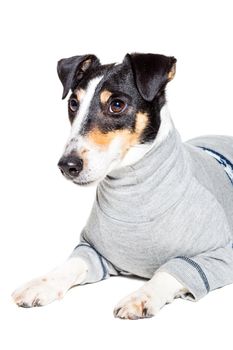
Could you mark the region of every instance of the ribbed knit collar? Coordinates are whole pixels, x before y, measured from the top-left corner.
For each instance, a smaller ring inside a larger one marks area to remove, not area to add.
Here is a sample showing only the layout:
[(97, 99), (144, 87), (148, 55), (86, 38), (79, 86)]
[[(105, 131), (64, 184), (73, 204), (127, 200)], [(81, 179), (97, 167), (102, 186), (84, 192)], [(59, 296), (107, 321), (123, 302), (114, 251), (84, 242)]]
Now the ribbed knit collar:
[(97, 202), (101, 210), (107, 215), (118, 220), (128, 222), (147, 222), (155, 219), (157, 216), (162, 214), (180, 200), (190, 181), (191, 173), (190, 174), (188, 155), (182, 143), (178, 133), (173, 124), (166, 138), (160, 143), (155, 143), (153, 147), (146, 153), (144, 157), (132, 165), (128, 166), (112, 171), (99, 185), (97, 189)]

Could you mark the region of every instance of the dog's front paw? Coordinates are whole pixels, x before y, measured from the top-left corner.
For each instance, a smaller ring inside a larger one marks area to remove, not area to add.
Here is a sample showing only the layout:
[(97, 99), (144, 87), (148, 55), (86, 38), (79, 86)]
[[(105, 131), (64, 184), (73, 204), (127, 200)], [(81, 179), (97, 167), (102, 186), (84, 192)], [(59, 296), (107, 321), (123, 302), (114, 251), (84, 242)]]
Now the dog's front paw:
[(153, 317), (161, 308), (165, 304), (160, 299), (155, 297), (149, 292), (145, 290), (141, 289), (136, 291), (120, 301), (117, 305), (114, 310), (114, 316), (123, 319), (128, 319), (133, 320), (142, 318), (146, 318)]
[(84, 281), (87, 271), (87, 265), (82, 259), (78, 258), (70, 258), (63, 264), (41, 278), (37, 278), (24, 285), (20, 288), (15, 291), (12, 295), (14, 301), (18, 306), (25, 307), (30, 307), (43, 306), (48, 304), (56, 300), (61, 299), (70, 288), (75, 285), (79, 284)]
[(46, 277), (41, 277), (43, 278), (38, 278), (31, 281), (27, 283), (20, 288), (13, 292), (12, 297), (14, 301), (18, 306), (27, 308), (32, 307), (44, 306), (54, 301), (63, 297), (63, 291), (61, 287), (51, 279)]

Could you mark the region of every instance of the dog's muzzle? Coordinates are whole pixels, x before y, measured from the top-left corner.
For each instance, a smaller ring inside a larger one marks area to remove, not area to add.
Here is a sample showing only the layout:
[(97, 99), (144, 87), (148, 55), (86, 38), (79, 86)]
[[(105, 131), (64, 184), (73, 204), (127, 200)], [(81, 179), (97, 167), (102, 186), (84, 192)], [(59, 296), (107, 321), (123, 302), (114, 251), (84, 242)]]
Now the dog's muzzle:
[(76, 156), (65, 156), (61, 158), (58, 163), (58, 166), (61, 171), (63, 175), (71, 179), (73, 179), (77, 177), (79, 175), (83, 168), (83, 160), (80, 158)]

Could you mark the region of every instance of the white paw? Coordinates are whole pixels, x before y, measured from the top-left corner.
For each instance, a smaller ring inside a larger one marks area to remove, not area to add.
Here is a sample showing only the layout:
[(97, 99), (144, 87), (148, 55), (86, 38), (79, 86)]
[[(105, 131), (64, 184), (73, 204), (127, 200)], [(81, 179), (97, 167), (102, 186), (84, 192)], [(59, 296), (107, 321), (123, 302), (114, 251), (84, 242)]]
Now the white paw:
[(156, 299), (156, 297), (152, 296), (151, 293), (146, 291), (140, 288), (139, 290), (131, 294), (125, 298), (120, 301), (117, 305), (114, 310), (114, 316), (119, 318), (126, 319), (134, 320), (136, 319), (153, 317), (160, 309), (164, 304), (161, 299)]
[(85, 278), (87, 272), (87, 268), (86, 264), (82, 259), (76, 258), (71, 258), (62, 265), (46, 275), (40, 278), (37, 278), (27, 283), (20, 288), (13, 292), (12, 297), (14, 301), (18, 306), (25, 307), (30, 307), (43, 306), (48, 304), (54, 301), (62, 298), (69, 289), (73, 286), (82, 282)]
[(151, 317), (158, 313), (161, 308), (167, 303), (171, 303), (174, 299), (182, 294), (187, 292), (187, 289), (171, 275), (165, 272), (158, 272), (153, 276), (151, 280), (147, 282), (138, 290), (120, 301), (114, 310), (114, 316), (119, 318), (126, 319), (133, 319), (146, 318)]
[(27, 308), (28, 307), (34, 307), (43, 306), (48, 304), (55, 300), (63, 298), (64, 293), (63, 289), (54, 281), (46, 277), (41, 277), (43, 278), (38, 278), (31, 281), (27, 283), (20, 288), (15, 291), (12, 295), (14, 302), (19, 306)]

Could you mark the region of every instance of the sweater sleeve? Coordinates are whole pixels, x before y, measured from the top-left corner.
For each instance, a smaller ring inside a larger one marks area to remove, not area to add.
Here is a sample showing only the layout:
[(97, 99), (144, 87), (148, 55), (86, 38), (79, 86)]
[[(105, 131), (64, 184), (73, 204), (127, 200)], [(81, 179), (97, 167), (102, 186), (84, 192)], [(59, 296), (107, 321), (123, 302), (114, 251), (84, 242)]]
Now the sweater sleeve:
[(87, 275), (85, 279), (81, 284), (92, 283), (100, 281), (110, 277), (110, 275), (117, 275), (118, 273), (111, 263), (104, 258), (103, 256), (98, 253), (96, 249), (89, 244), (81, 241), (76, 247), (73, 251), (70, 257), (72, 258), (77, 257), (78, 257), (82, 259), (87, 263), (88, 269)]
[(178, 256), (168, 261), (156, 271), (166, 271), (172, 275), (188, 289), (189, 293), (182, 296), (182, 298), (196, 301), (200, 299), (210, 291), (224, 286), (233, 282), (233, 246), (231, 242), (227, 246), (205, 252), (199, 255), (191, 257), (185, 256)]

